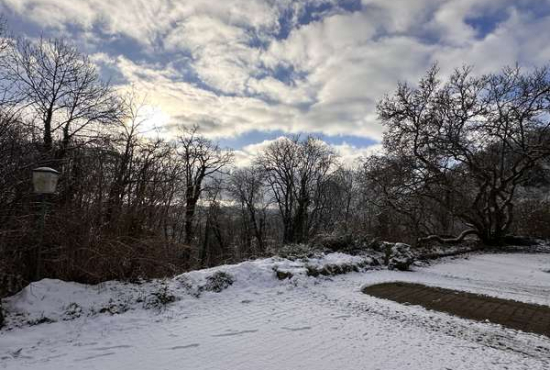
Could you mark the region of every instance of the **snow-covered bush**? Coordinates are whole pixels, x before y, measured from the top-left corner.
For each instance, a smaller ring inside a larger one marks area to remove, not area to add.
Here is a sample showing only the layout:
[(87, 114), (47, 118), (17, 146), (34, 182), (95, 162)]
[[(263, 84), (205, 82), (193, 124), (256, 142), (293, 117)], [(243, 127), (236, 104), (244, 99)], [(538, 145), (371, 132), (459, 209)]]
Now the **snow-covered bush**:
[(414, 254), (413, 254), (409, 245), (402, 243), (394, 243), (384, 242), (383, 247), (385, 254), (385, 265), (387, 265), (389, 269), (396, 269), (401, 271), (405, 271), (409, 270), (411, 265), (415, 260)]
[(82, 313), (82, 308), (78, 303), (72, 302), (66, 307), (65, 312), (66, 319), (68, 320), (80, 317)]
[(129, 305), (125, 303), (120, 302), (116, 302), (111, 298), (108, 303), (104, 306), (100, 308), (99, 313), (108, 313), (112, 315), (119, 314), (123, 313), (129, 310)]
[(152, 293), (151, 294), (151, 298), (147, 304), (150, 307), (161, 308), (167, 305), (176, 301), (176, 297), (169, 289), (167, 284), (165, 280), (164, 280), (158, 290)]
[(332, 276), (361, 271), (367, 267), (376, 265), (376, 259), (366, 256), (353, 256), (341, 253), (333, 253), (320, 256), (291, 261), (287, 260), (282, 261), (276, 264), (273, 268), (276, 277), (280, 280), (292, 279), (295, 276), (306, 276), (311, 277)]
[(330, 264), (320, 267), (313, 266), (309, 265), (306, 266), (307, 271), (307, 275), (310, 276), (316, 277), (320, 275), (325, 276), (331, 276), (349, 273), (350, 272), (359, 272), (363, 267), (367, 265), (366, 263), (353, 264), (341, 264), (340, 265), (334, 264)]
[(292, 272), (288, 271), (280, 270), (276, 268), (274, 268), (275, 274), (276, 272), (276, 277), (280, 280), (291, 279), (293, 276)]
[(42, 324), (47, 324), (56, 322), (56, 321), (50, 318), (45, 316), (41, 316), (40, 318), (34, 320), (30, 320), (26, 323), (30, 326), (34, 326)]
[(201, 291), (209, 291), (218, 293), (226, 289), (234, 283), (233, 277), (229, 274), (225, 272), (221, 271), (217, 271), (217, 272), (210, 276), (206, 278), (207, 283), (200, 288)]

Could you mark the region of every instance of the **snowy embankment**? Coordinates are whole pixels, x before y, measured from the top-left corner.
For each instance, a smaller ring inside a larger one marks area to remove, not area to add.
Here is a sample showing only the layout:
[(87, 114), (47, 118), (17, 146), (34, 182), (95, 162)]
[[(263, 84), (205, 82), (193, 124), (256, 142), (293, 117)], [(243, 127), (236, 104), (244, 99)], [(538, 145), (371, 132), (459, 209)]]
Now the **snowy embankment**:
[(245, 262), (234, 265), (226, 265), (182, 274), (172, 279), (145, 281), (130, 283), (111, 281), (96, 285), (88, 285), (51, 279), (45, 279), (31, 284), (14, 297), (5, 300), (5, 309), (8, 313), (6, 325), (8, 328), (71, 320), (85, 316), (92, 316), (104, 314), (117, 314), (140, 309), (163, 310), (168, 304), (181, 300), (197, 298), (208, 292), (218, 293), (233, 285), (240, 290), (259, 290), (281, 286), (278, 280), (291, 279), (295, 283), (306, 277), (313, 271), (326, 271), (332, 275), (352, 271), (358, 271), (372, 264), (372, 258), (346, 255), (341, 253), (332, 253), (318, 257), (292, 260), (277, 257)]
[[(223, 369), (233, 370), (250, 369), (280, 370), (309, 369), (541, 369), (550, 369), (550, 339), (501, 327), (490, 323), (478, 323), (413, 306), (402, 305), (361, 294), (362, 286), (387, 281), (410, 281), (550, 305), (550, 254), (473, 255), (468, 259), (448, 259), (427, 267), (417, 267), (411, 272), (366, 269), (337, 276), (308, 276), (314, 265), (318, 271), (329, 265), (331, 271), (348, 271), (349, 267), (337, 268), (333, 266), (364, 266), (371, 262), (362, 258), (338, 254), (301, 261), (266, 259), (188, 273), (170, 280), (147, 282), (138, 285), (113, 282), (92, 286), (46, 280), (33, 284), (18, 295), (5, 301), (6, 308), (20, 312), (20, 317), (9, 315), (11, 330), (0, 330), (0, 368), (11, 369)], [(14, 327), (18, 323), (47, 317), (56, 322), (30, 326)], [(279, 280), (276, 271), (291, 272), (292, 276)]]

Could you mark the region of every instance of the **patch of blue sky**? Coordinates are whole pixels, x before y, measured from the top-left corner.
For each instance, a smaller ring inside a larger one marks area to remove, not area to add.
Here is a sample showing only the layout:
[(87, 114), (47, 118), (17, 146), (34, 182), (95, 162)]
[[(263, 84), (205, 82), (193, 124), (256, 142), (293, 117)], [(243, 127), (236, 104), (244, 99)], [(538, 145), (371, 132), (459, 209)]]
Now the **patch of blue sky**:
[(288, 37), (295, 26), (295, 11), (291, 8), (284, 8), (281, 12), (278, 19), (278, 23), (279, 27), (277, 33), (273, 35), (275, 39), (280, 40), (284, 40)]
[(500, 24), (508, 19), (510, 15), (509, 10), (505, 8), (501, 8), (497, 10), (492, 12), (486, 12), (482, 13), (472, 16), (466, 18), (465, 23), (469, 25), (476, 31), (477, 37), (481, 39), (490, 34), (494, 32), (499, 25)]
[(319, 3), (307, 3), (299, 15), (297, 20), (299, 25), (304, 25), (321, 20), (326, 15), (335, 11), (354, 12), (362, 9), (361, 0), (340, 0), (336, 2), (330, 1)]
[(309, 3), (305, 5), (303, 9), (298, 16), (297, 19), (298, 24), (303, 25), (307, 25), (307, 24), (321, 20), (325, 14), (335, 9), (335, 5), (330, 2), (324, 2), (319, 4), (315, 3)]
[(496, 30), (499, 26), (501, 24), (509, 19), (514, 10), (524, 15), (528, 15), (534, 20), (536, 20), (550, 16), (550, 1), (530, 0), (531, 1), (514, 2), (510, 7), (503, 7), (490, 11), (481, 12), (478, 14), (472, 15), (466, 18), (465, 22), (475, 30), (478, 38), (482, 39)]
[(310, 135), (314, 136), (332, 145), (341, 145), (346, 144), (358, 148), (366, 148), (378, 144), (379, 142), (371, 138), (349, 135), (328, 135), (316, 132), (304, 132), (297, 134), (289, 134), (279, 130), (267, 131), (253, 130), (234, 137), (221, 138), (218, 142), (221, 147), (232, 148), (238, 150), (249, 145), (256, 144), (266, 141), (273, 140), (282, 136), (288, 136), (299, 135), (303, 137)]
[[(278, 32), (274, 36), (277, 40), (286, 39), (294, 28), (316, 22), (322, 19), (327, 15), (335, 11), (352, 12), (358, 11), (362, 9), (362, 5), (361, 0), (339, 0), (337, 1), (328, 0), (321, 2), (307, 2), (300, 8), (288, 7), (282, 10), (278, 20), (279, 24)], [(299, 9), (297, 14), (296, 9)]]
[(0, 5), (0, 11), (3, 17), (7, 22), (9, 27), (9, 31), (16, 35), (25, 35), (29, 37), (40, 37), (42, 36), (47, 37), (47, 35), (44, 35), (43, 27), (37, 23), (26, 20), (25, 18), (15, 14), (13, 10), (9, 7)]
[(259, 32), (257, 32), (251, 29), (247, 29), (246, 31), (248, 35), (248, 40), (246, 43), (247, 46), (254, 48), (265, 50), (267, 50), (269, 46), (271, 41), (270, 37), (263, 34)]
[(307, 72), (301, 71), (296, 69), (293, 65), (285, 63), (280, 63), (275, 66), (276, 67), (270, 68), (262, 66), (260, 72), (255, 74), (253, 78), (260, 79), (260, 80), (267, 77), (271, 77), (278, 80), (283, 83), (289, 86), (296, 86), (297, 81), (305, 79), (307, 76)]

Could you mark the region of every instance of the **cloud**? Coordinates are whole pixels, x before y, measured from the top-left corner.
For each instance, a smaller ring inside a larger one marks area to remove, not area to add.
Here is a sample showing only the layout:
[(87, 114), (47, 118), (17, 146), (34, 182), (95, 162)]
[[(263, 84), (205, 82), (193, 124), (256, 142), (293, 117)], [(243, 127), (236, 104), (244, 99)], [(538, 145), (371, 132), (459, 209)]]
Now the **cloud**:
[(345, 167), (352, 167), (358, 164), (362, 159), (372, 155), (382, 154), (383, 148), (382, 144), (378, 144), (367, 147), (359, 147), (345, 143), (338, 145), (331, 145), (337, 154), (338, 152), (340, 163)]
[(283, 140), (286, 138), (282, 136), (271, 140), (264, 140), (258, 143), (252, 144), (247, 145), (240, 149), (235, 151), (235, 160), (234, 165), (237, 167), (245, 167), (253, 165), (255, 159), (271, 144), (279, 140)]
[[(163, 121), (161, 129), (164, 135), (173, 135), (178, 125), (199, 124), (204, 134), (214, 139), (232, 137), (253, 131), (293, 133), (314, 132), (329, 135), (347, 135), (380, 140), (384, 132), (376, 117), (376, 102), (394, 89), (398, 81), (414, 82), (434, 63), (438, 61), (444, 74), (463, 64), (473, 64), (479, 73), (493, 71), (517, 61), (527, 65), (541, 65), (550, 62), (550, 48), (546, 35), (550, 27), (550, 0), (303, 0), (206, 0), (182, 1), (160, 0), (115, 2), (111, 0), (0, 0), (1, 7), (13, 20), (42, 26), (46, 34), (64, 34), (83, 43), (105, 75), (115, 76), (114, 81), (122, 91), (132, 85), (146, 92), (151, 106)], [(361, 155), (366, 148), (339, 143), (337, 149), (349, 158)], [(258, 147), (239, 148), (244, 158)]]
[[(339, 163), (347, 167), (352, 167), (358, 164), (361, 159), (374, 154), (381, 154), (383, 150), (381, 143), (366, 147), (360, 147), (344, 142), (340, 144), (330, 144), (323, 140), (322, 140), (327, 145), (331, 147), (338, 156), (338, 163)], [(250, 144), (245, 146), (239, 150), (235, 151), (235, 161), (234, 163), (236, 167), (244, 167), (252, 165), (255, 159), (272, 143), (281, 140), (288, 140), (284, 135), (276, 138), (259, 142), (254, 144)]]

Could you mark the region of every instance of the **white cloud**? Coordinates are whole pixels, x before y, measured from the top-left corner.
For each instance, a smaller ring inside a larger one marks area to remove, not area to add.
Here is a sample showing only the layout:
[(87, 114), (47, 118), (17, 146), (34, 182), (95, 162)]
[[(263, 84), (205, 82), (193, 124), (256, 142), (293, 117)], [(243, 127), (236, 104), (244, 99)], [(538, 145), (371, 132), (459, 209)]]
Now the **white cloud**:
[[(147, 93), (150, 104), (161, 108), (164, 113), (172, 117), (171, 125), (180, 124), (192, 125), (196, 123), (200, 125), (203, 133), (212, 138), (228, 137), (238, 135), (250, 130), (265, 129), (275, 130), (287, 127), (289, 122), (298, 115), (298, 110), (290, 107), (282, 111), (278, 106), (272, 106), (259, 99), (218, 95), (210, 91), (204, 90), (184, 81), (175, 81), (178, 72), (171, 68), (158, 69), (154, 66), (138, 65), (125, 58), (119, 57), (116, 62), (117, 67), (127, 81), (137, 89)], [(168, 135), (174, 128), (167, 127)]]
[(372, 155), (381, 154), (383, 151), (383, 146), (380, 144), (373, 145), (368, 147), (358, 147), (345, 143), (338, 145), (331, 145), (337, 154), (338, 153), (340, 161), (345, 167), (352, 167), (356, 165), (364, 158)]
[(265, 140), (261, 142), (247, 145), (240, 149), (235, 151), (235, 160), (234, 165), (237, 167), (244, 167), (251, 166), (256, 158), (271, 144), (279, 140), (285, 140), (285, 137), (280, 137), (270, 140)]
[[(438, 61), (445, 73), (462, 64), (474, 64), (479, 72), (493, 71), (515, 62), (541, 65), (550, 61), (550, 49), (546, 35), (550, 27), (550, 19), (527, 9), (529, 4), (550, 4), (550, 0), (362, 0), (362, 11), (349, 12), (333, 9), (307, 24), (299, 24), (298, 18), (305, 10), (306, 1), (276, 0), (211, 0), (179, 1), (161, 0), (116, 2), (111, 0), (0, 0), (0, 5), (45, 28), (67, 33), (68, 25), (79, 26), (97, 49), (92, 58), (97, 64), (119, 71), (127, 82), (146, 92), (152, 106), (158, 107), (158, 116), (169, 122), (165, 127), (165, 134), (169, 134), (175, 124), (200, 124), (204, 133), (213, 138), (233, 136), (249, 131), (320, 132), (329, 135), (353, 135), (382, 139), (383, 129), (376, 119), (375, 103), (385, 94), (392, 91), (399, 80), (416, 81), (432, 63)], [(148, 62), (102, 50), (101, 39), (105, 32), (115, 38), (125, 36), (136, 40), (148, 56)], [(466, 20), (487, 16), (494, 17), (497, 13), (506, 17), (484, 36)], [(350, 158), (364, 151), (344, 144), (337, 148)], [(283, 26), (292, 27), (288, 37), (279, 40), (275, 36)], [(285, 26), (279, 23), (282, 14), (290, 16)], [(242, 149), (244, 159), (254, 147)], [(309, 0), (320, 5), (325, 0)]]
[[(338, 156), (338, 162), (347, 167), (351, 167), (357, 164), (361, 159), (374, 154), (378, 154), (382, 153), (383, 149), (381, 144), (377, 144), (366, 147), (358, 147), (344, 142), (341, 144), (326, 144), (331, 147)], [(265, 140), (258, 143), (245, 146), (239, 150), (235, 151), (235, 166), (240, 167), (244, 167), (252, 165), (255, 159), (271, 144), (279, 140), (287, 140), (287, 138), (283, 136), (270, 140)]]

